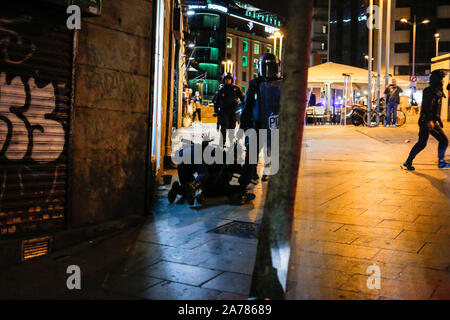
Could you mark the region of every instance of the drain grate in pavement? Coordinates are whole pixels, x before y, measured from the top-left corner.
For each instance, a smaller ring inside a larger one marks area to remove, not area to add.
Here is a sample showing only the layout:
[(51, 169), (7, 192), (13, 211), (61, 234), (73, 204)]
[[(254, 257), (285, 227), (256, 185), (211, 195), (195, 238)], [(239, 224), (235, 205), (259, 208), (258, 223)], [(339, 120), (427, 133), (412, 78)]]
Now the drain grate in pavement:
[(234, 221), (233, 222), (223, 225), (217, 228), (213, 229), (207, 232), (214, 232), (212, 233), (222, 234), (239, 237), (244, 238), (253, 239), (257, 239), (259, 234), (260, 224), (250, 222)]

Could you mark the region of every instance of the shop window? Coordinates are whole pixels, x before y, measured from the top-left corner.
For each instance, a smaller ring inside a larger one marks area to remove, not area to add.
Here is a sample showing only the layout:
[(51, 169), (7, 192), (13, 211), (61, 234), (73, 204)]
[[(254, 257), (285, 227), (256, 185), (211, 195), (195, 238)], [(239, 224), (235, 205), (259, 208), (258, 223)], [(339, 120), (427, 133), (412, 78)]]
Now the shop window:
[(410, 51), (411, 46), (409, 42), (405, 43), (395, 43), (394, 53), (409, 53)]
[(243, 41), (243, 52), (248, 52), (249, 46), (247, 41)]
[(242, 59), (242, 65), (243, 67), (247, 67), (248, 65), (248, 60), (247, 56), (243, 56)]

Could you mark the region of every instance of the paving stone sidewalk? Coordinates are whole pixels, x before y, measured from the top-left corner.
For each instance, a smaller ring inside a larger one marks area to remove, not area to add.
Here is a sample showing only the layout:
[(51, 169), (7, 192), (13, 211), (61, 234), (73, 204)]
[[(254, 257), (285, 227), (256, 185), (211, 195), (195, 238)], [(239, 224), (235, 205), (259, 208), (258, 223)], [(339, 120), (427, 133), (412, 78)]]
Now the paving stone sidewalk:
[[(450, 299), (450, 246), (449, 171), (438, 170), (436, 166), (436, 144), (430, 137), (430, 145), (417, 159), (415, 173), (402, 171), (399, 166), (413, 145), (407, 139), (415, 141), (417, 134), (416, 125), (393, 129), (380, 128), (307, 127), (297, 195), (287, 299)], [(254, 203), (239, 207), (216, 202), (201, 210), (191, 209), (187, 204), (171, 205), (166, 201), (167, 187), (160, 187), (153, 214), (144, 225), (59, 252), (55, 252), (50, 256), (0, 271), (0, 299), (247, 299), (256, 250), (257, 240), (212, 232), (216, 228), (236, 221), (259, 222), (261, 218), (266, 184), (260, 184), (254, 189), (257, 197)], [(69, 265), (79, 265), (82, 272), (82, 291), (69, 291), (66, 286), (66, 270)], [(381, 290), (367, 289), (367, 267), (374, 264), (381, 268)]]
[[(417, 139), (418, 125), (409, 125), (401, 128), (316, 128), (309, 128), (306, 135), (307, 145), (303, 152), (302, 165), (297, 196), (288, 290), (288, 299), (450, 299), (450, 170), (438, 170), (437, 165), (437, 143), (431, 137), (428, 146), (415, 160), (416, 172), (402, 171), (400, 167)], [(370, 274), (367, 268), (375, 263), (380, 269), (381, 289), (369, 289), (366, 283)]]

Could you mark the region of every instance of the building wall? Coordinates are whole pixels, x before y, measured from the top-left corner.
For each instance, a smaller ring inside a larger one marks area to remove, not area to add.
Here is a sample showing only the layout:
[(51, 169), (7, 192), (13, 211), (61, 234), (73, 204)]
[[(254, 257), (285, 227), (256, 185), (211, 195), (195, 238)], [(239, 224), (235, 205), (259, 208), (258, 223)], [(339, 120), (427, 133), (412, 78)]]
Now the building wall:
[(153, 10), (152, 1), (142, 0), (103, 1), (102, 15), (98, 17), (84, 18), (79, 33), (78, 49), (75, 72), (75, 85), (72, 126), (71, 131), (71, 171), (69, 221), (69, 227), (81, 226), (135, 214), (142, 215), (146, 204), (146, 178), (151, 171), (147, 160), (148, 144), (151, 61), (151, 39)]
[[(273, 40), (268, 39), (263, 37), (257, 36), (240, 31), (229, 28), (227, 30), (227, 37), (232, 39), (232, 47), (226, 49), (226, 59), (232, 60), (234, 64), (234, 75), (236, 79), (235, 84), (245, 90), (248, 89), (248, 85), (251, 80), (255, 78), (255, 74), (258, 74), (258, 70), (257, 63), (255, 67), (255, 59), (258, 61), (263, 54), (267, 52), (273, 52)], [(248, 44), (248, 51), (244, 53), (243, 46), (245, 40)], [(259, 53), (255, 55), (255, 47), (256, 43), (260, 45)], [(243, 56), (247, 57), (247, 67), (243, 67)], [(246, 77), (244, 81), (243, 75), (244, 71), (246, 73)]]
[[(328, 20), (328, 0), (323, 1), (315, 1), (313, 11), (313, 16), (311, 32), (311, 47), (310, 66), (314, 66), (323, 63), (327, 61), (328, 53), (328, 33), (329, 29)], [(325, 25), (326, 30), (322, 30)]]

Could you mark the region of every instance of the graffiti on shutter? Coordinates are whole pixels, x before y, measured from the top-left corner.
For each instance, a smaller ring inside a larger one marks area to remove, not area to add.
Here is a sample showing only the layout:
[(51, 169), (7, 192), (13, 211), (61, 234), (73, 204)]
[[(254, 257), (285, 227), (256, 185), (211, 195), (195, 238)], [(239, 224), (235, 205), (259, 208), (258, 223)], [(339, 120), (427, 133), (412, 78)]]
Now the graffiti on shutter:
[(57, 228), (64, 225), (66, 194), (67, 156), (67, 140), (70, 109), (70, 95), (72, 60), (72, 34), (62, 25), (52, 24), (31, 15), (13, 16), (1, 11), (0, 16), (0, 238), (13, 235), (19, 235)]

